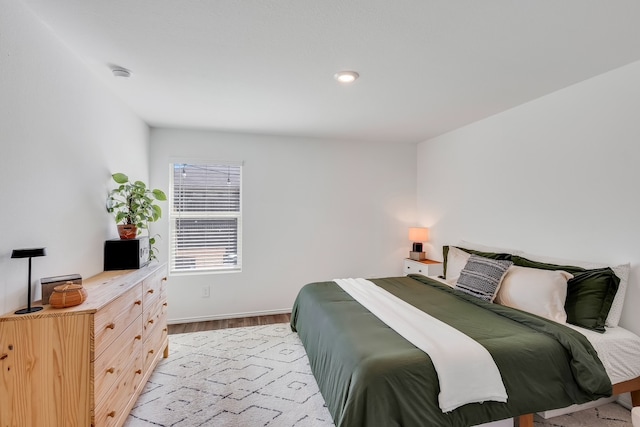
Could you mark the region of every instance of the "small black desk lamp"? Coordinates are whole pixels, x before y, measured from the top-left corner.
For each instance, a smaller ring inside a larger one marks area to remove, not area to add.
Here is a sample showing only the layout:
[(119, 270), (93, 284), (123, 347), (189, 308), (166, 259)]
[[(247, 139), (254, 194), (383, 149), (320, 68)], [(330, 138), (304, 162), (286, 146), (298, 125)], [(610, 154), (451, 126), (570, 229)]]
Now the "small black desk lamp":
[(31, 304), (31, 257), (37, 257), (46, 256), (46, 248), (31, 248), (29, 249), (14, 249), (12, 252), (11, 258), (29, 258), (28, 283), (28, 304), (27, 308), (16, 311), (15, 314), (26, 314), (36, 312), (41, 310), (44, 308), (42, 306), (32, 307)]

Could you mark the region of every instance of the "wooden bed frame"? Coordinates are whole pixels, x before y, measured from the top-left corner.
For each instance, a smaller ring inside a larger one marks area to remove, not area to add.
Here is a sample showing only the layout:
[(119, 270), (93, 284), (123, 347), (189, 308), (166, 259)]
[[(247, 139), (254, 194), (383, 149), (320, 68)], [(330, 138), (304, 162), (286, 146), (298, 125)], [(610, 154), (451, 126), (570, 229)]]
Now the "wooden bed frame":
[[(612, 395), (618, 395), (623, 393), (630, 392), (631, 396), (632, 405), (633, 407), (640, 406), (640, 377), (623, 382), (619, 383), (613, 385), (613, 391)], [(534, 424), (533, 419), (533, 414), (526, 414), (518, 417), (518, 427), (533, 427)]]

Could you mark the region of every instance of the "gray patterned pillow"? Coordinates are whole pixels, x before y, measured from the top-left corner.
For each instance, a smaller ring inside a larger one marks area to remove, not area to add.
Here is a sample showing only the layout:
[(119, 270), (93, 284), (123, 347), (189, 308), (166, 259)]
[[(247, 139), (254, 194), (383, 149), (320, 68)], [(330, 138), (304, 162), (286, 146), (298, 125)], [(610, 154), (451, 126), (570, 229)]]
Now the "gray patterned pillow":
[(467, 263), (461, 272), (456, 284), (455, 288), (461, 291), (486, 301), (492, 302), (499, 288), (501, 282), (507, 271), (514, 262), (505, 260), (496, 260), (483, 257), (476, 255), (471, 255)]

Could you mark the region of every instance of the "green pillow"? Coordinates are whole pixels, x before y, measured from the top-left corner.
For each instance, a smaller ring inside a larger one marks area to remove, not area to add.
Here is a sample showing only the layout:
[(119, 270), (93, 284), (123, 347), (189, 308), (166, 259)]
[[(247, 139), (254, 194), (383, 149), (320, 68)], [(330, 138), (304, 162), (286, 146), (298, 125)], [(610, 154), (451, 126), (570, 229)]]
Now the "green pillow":
[(575, 325), (601, 333), (605, 332), (605, 323), (619, 285), (620, 280), (610, 267), (589, 270), (576, 266), (560, 265), (537, 262), (518, 256), (513, 256), (514, 265), (545, 270), (560, 270), (567, 271), (575, 276), (567, 282), (567, 297), (565, 303), (565, 310), (567, 314), (567, 322)]
[[(511, 260), (512, 255), (507, 253), (500, 253), (486, 252), (464, 248), (463, 247), (453, 246), (470, 254), (481, 256), (487, 258), (498, 260)], [(449, 246), (443, 246), (443, 275), (446, 280), (447, 263), (447, 259), (449, 250)]]

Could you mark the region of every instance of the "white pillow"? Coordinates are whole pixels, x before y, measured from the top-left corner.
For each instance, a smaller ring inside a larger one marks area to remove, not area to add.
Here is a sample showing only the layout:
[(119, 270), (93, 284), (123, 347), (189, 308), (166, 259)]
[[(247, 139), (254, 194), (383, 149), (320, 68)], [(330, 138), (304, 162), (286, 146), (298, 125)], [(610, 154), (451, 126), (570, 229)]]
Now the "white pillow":
[(560, 270), (546, 270), (516, 266), (511, 266), (507, 272), (502, 282), (495, 300), (496, 303), (532, 313), (559, 323), (566, 323), (567, 315), (564, 309), (567, 292), (567, 281), (574, 277), (570, 273)]
[(630, 263), (613, 266), (607, 264), (572, 260), (522, 253), (521, 256), (534, 261), (553, 264), (581, 267), (587, 269), (595, 269), (609, 267), (613, 270), (616, 275), (620, 280), (619, 286), (606, 320), (606, 327), (614, 327), (618, 326), (622, 311), (627, 288), (630, 268)]
[(470, 254), (457, 248), (453, 246), (449, 246), (449, 249), (447, 257), (447, 265), (445, 275), (447, 283), (451, 286), (455, 286), (462, 270), (463, 270), (470, 257)]

